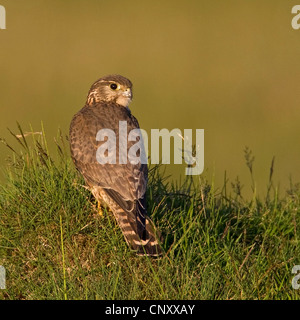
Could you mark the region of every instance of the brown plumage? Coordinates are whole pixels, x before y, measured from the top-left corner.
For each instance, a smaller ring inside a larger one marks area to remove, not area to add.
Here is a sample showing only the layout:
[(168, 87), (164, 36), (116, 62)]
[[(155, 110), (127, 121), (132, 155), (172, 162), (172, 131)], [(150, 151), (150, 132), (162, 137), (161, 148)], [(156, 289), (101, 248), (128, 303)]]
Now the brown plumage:
[[(119, 75), (109, 75), (96, 81), (90, 89), (85, 106), (73, 117), (70, 127), (70, 139), (71, 155), (76, 167), (83, 176), (91, 192), (101, 204), (109, 207), (122, 231), (126, 241), (131, 248), (141, 255), (147, 254), (153, 256), (161, 255), (162, 251), (157, 239), (153, 224), (147, 216), (146, 203), (147, 176), (148, 172), (147, 165), (141, 163), (133, 164), (129, 161), (125, 164), (119, 164), (119, 121), (127, 121), (127, 135), (133, 129), (139, 129), (139, 123), (131, 113), (128, 106), (132, 98), (132, 85), (129, 80)], [(115, 152), (117, 160), (115, 164), (108, 163), (102, 164), (97, 161), (96, 155), (97, 149), (106, 141), (97, 141), (96, 136), (100, 129), (108, 129), (113, 130), (116, 136), (116, 147)], [(127, 151), (135, 142), (127, 141)]]

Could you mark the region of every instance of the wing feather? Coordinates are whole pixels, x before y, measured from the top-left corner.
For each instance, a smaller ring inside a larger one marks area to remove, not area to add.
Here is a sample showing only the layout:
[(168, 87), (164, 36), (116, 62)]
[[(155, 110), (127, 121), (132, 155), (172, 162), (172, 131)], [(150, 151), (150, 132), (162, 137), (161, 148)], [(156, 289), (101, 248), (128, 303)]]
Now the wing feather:
[[(116, 159), (119, 159), (119, 150), (118, 146), (119, 140), (119, 121), (127, 121), (127, 129), (128, 133), (133, 129), (139, 128), (138, 122), (126, 108), (113, 104), (100, 103), (92, 107), (84, 107), (73, 117), (70, 128), (70, 135), (71, 153), (74, 163), (89, 185), (102, 187), (118, 204), (122, 208), (127, 211), (132, 211), (134, 206), (138, 207), (141, 217), (146, 215), (146, 211), (145, 206), (139, 204), (144, 203), (146, 189), (147, 187), (147, 176), (148, 172), (146, 164), (131, 164), (128, 160), (127, 164), (101, 164), (97, 161), (96, 156), (97, 150), (103, 142), (96, 141), (97, 132), (102, 129), (108, 128), (113, 130), (116, 134), (116, 140), (117, 144), (116, 153)], [(128, 141), (128, 150), (135, 142)]]

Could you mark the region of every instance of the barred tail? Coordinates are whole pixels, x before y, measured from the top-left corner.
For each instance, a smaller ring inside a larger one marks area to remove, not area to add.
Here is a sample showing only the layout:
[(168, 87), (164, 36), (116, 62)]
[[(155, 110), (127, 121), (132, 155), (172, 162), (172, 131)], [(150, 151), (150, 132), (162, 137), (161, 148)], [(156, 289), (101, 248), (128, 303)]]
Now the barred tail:
[(132, 219), (132, 217), (122, 209), (120, 208), (116, 210), (112, 210), (114, 215), (127, 243), (132, 250), (136, 251), (137, 255), (142, 255), (155, 256), (157, 257), (162, 255), (163, 253), (162, 249), (159, 243), (161, 237), (156, 230), (152, 222), (147, 216), (146, 221), (146, 228), (143, 233), (143, 239), (139, 236), (136, 219)]

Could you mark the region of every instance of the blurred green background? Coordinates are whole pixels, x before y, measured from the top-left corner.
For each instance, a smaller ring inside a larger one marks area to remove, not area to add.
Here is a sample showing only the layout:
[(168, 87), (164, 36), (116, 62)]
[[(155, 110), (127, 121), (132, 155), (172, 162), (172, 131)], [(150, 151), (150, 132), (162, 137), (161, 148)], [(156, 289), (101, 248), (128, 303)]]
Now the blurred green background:
[[(58, 0), (0, 0), (7, 12), (7, 30), (0, 30), (0, 135), (9, 141), (13, 141), (6, 128), (17, 131), (16, 120), (28, 132), (30, 122), (36, 131), (40, 131), (42, 120), (50, 142), (56, 134), (59, 126), (67, 134), (71, 118), (84, 104), (89, 87), (97, 79), (107, 74), (118, 73), (128, 77), (134, 83), (134, 100), (130, 107), (143, 129), (160, 128), (198, 128), (205, 129), (205, 175), (210, 181), (214, 174), (216, 186), (222, 186), (225, 169), (231, 182), (239, 175), (246, 193), (251, 184), (243, 153), (247, 145), (255, 154), (254, 175), (259, 192), (265, 193), (271, 160), (275, 156), (274, 182), (283, 191), (289, 184), (289, 175), (299, 182), (300, 139), (300, 32), (291, 28), (291, 9), (297, 2), (282, 0), (263, 1), (185, 0), (146, 1)], [(184, 166), (168, 169), (175, 179), (184, 174)], [(2, 167), (9, 153), (7, 149), (0, 145), (0, 163)]]

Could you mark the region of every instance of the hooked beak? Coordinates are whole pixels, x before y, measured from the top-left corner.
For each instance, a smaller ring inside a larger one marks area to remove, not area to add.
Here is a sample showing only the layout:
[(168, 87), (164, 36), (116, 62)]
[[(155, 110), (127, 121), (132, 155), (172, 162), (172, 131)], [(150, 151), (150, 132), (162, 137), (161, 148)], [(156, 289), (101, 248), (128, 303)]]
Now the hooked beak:
[(127, 98), (132, 99), (132, 94), (131, 89), (128, 88), (124, 91), (123, 91), (122, 95)]

